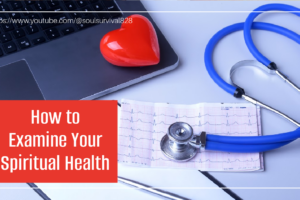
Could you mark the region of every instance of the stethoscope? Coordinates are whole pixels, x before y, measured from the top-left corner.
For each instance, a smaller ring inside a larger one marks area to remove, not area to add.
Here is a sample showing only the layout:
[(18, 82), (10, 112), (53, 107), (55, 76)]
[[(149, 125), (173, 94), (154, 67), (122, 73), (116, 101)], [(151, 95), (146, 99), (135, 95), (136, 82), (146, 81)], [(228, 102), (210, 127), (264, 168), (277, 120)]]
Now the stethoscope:
[[(188, 124), (184, 122), (176, 122), (170, 126), (167, 133), (161, 140), (161, 149), (165, 156), (176, 161), (186, 161), (194, 157), (200, 148), (207, 150), (230, 152), (248, 153), (269, 151), (283, 146), (290, 143), (300, 137), (300, 128), (297, 129), (291, 132), (265, 136), (248, 136), (244, 137), (234, 136), (223, 136), (207, 134), (203, 132), (199, 135), (193, 133), (193, 128)], [(237, 98), (242, 98), (256, 105), (263, 107), (276, 113), (287, 119), (299, 127), (300, 127), (300, 123), (299, 123), (288, 116), (273, 108), (247, 95), (243, 89), (235, 84), (232, 79), (232, 85), (224, 81), (218, 74), (214, 68), (212, 58), (213, 52), (215, 47), (220, 40), (227, 35), (236, 31), (243, 30), (244, 32), (244, 38), (248, 48), (257, 61), (243, 61), (236, 64), (230, 71), (230, 78), (238, 68), (245, 66), (255, 66), (277, 75), (294, 88), (300, 92), (300, 88), (298, 87), (284, 75), (279, 71), (275, 63), (271, 61), (260, 53), (254, 44), (251, 35), (251, 29), (258, 29), (276, 32), (291, 39), (300, 44), (300, 35), (297, 34), (285, 28), (273, 24), (258, 22), (253, 22), (256, 17), (265, 11), (275, 10), (286, 11), (300, 16), (300, 9), (289, 5), (281, 4), (268, 4), (259, 7), (250, 14), (244, 23), (239, 23), (231, 25), (217, 32), (210, 40), (206, 47), (205, 54), (205, 62), (206, 68), (210, 76), (218, 86), (230, 94)]]

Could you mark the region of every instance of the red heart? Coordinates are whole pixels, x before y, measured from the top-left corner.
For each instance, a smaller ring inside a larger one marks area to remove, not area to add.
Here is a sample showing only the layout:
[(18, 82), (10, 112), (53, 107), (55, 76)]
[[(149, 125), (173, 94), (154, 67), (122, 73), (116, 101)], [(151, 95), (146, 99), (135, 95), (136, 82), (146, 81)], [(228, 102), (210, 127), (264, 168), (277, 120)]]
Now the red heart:
[(120, 29), (114, 30), (108, 33), (101, 39), (100, 44), (100, 49), (103, 56), (106, 60), (112, 64), (119, 66), (128, 67), (134, 67), (154, 65), (159, 63), (160, 59), (160, 53), (158, 41), (156, 33), (154, 28), (150, 21), (146, 17), (139, 15), (135, 14), (125, 18), (122, 24)]

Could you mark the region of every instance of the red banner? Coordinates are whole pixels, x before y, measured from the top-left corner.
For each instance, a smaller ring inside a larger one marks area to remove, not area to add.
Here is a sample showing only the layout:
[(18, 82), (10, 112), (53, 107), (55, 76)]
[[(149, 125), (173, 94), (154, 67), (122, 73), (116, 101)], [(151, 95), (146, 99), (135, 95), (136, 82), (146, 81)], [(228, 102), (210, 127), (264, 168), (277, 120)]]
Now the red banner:
[(0, 101), (0, 182), (89, 182), (117, 182), (117, 101)]

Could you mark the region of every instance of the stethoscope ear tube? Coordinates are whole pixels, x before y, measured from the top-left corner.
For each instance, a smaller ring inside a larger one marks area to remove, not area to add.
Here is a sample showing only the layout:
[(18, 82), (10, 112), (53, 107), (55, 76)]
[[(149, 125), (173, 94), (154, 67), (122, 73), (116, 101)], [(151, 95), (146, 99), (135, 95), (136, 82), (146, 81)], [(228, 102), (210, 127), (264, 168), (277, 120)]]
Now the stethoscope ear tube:
[[(237, 23), (224, 28), (215, 34), (211, 39), (207, 45), (205, 51), (205, 57), (204, 59), (206, 68), (210, 76), (218, 86), (219, 86), (224, 90), (230, 94), (235, 96), (236, 97), (241, 97), (243, 94), (243, 90), (228, 83), (223, 80), (218, 74), (214, 68), (212, 59), (213, 53), (215, 47), (222, 38), (234, 32), (239, 31), (244, 29), (244, 23)], [(297, 34), (285, 28), (272, 24), (260, 22), (255, 22), (253, 23), (252, 24), (252, 29), (257, 29), (271, 31), (280, 34), (289, 38), (300, 44), (300, 36)]]
[[(240, 87), (229, 84), (222, 79), (214, 69), (212, 57), (214, 49), (218, 42), (227, 35), (236, 31), (243, 30), (246, 43), (252, 54), (261, 62), (271, 70), (274, 70), (277, 75), (282, 78), (300, 92), (299, 88), (279, 72), (275, 63), (271, 62), (258, 51), (252, 41), (250, 30), (253, 29), (257, 29), (271, 31), (280, 34), (289, 38), (300, 44), (300, 36), (297, 34), (285, 28), (272, 24), (252, 21), (263, 11), (270, 10), (280, 10), (293, 12), (297, 11), (296, 15), (300, 16), (300, 9), (288, 5), (280, 4), (270, 4), (268, 5), (262, 6), (255, 10), (256, 12), (250, 14), (245, 23), (239, 23), (228, 26), (216, 33), (209, 42), (205, 50), (205, 63), (207, 71), (216, 84), (222, 88), (222, 89), (238, 98), (242, 97), (250, 102), (268, 109), (286, 118), (298, 126), (300, 126), (300, 124), (286, 115), (246, 95), (244, 90)], [(210, 150), (232, 152), (261, 152), (270, 150), (281, 147), (300, 137), (300, 127), (296, 130), (291, 132), (276, 135), (266, 136), (243, 137), (221, 136), (207, 134), (206, 145), (206, 149)]]
[[(271, 24), (258, 22), (253, 23), (254, 18), (262, 12), (258, 11), (272, 10), (297, 11), (299, 12), (300, 10), (294, 7), (282, 4), (271, 4), (262, 6), (255, 10), (256, 12), (250, 14), (245, 23), (239, 23), (228, 26), (216, 33), (210, 40), (205, 50), (205, 62), (206, 68), (210, 76), (218, 86), (235, 97), (240, 98), (242, 97), (253, 104), (261, 106), (278, 114), (300, 127), (299, 123), (288, 116), (273, 108), (245, 94), (244, 89), (233, 83), (232, 75), (236, 69), (246, 64), (250, 64), (250, 66), (255, 66), (260, 68), (264, 68), (263, 64), (269, 68), (269, 70), (275, 73), (300, 92), (300, 89), (286, 77), (281, 73), (279, 72), (275, 63), (271, 62), (258, 51), (253, 43), (250, 33), (251, 29), (258, 29), (270, 31), (283, 35), (291, 39), (300, 44), (300, 36), (297, 34), (285, 28)], [(300, 137), (300, 128), (299, 128), (294, 131), (275, 135), (261, 136), (224, 136), (207, 134), (203, 132), (199, 135), (194, 135), (192, 127), (184, 122), (176, 122), (171, 124), (166, 135), (162, 139), (160, 144), (161, 149), (165, 156), (172, 160), (181, 162), (190, 160), (197, 155), (198, 148), (207, 150), (228, 152), (247, 153), (264, 152), (278, 148), (288, 144)], [(231, 70), (230, 74), (231, 80), (234, 85), (229, 84), (220, 77), (214, 68), (212, 59), (214, 48), (221, 39), (229, 34), (240, 30), (244, 30), (245, 38), (247, 45), (251, 52), (260, 62), (243, 61), (236, 64)], [(300, 16), (300, 13), (295, 13), (299, 16)]]
[[(267, 67), (272, 70), (282, 79), (287, 83), (289, 84), (299, 92), (300, 92), (300, 87), (290, 80), (283, 74), (281, 73), (274, 62), (272, 62), (260, 53), (254, 44), (251, 35), (251, 31), (253, 22), (256, 17), (260, 14), (266, 11), (275, 10), (284, 11), (292, 13), (298, 16), (300, 16), (300, 9), (293, 6), (282, 4), (269, 4), (261, 6), (254, 10), (254, 12), (250, 13), (246, 20), (244, 24), (244, 38), (247, 46), (249, 50), (256, 59)], [(289, 34), (282, 34), (285, 36), (290, 38)], [(293, 40), (295, 41), (299, 44), (300, 44), (298, 40)]]
[[(249, 50), (255, 58), (266, 66), (270, 68), (277, 69), (276, 64), (271, 62), (271, 61), (260, 53), (254, 44), (254, 43), (251, 36), (251, 31), (253, 22), (256, 17), (262, 13), (266, 11), (275, 10), (284, 11), (292, 13), (298, 16), (300, 16), (300, 9), (293, 6), (288, 5), (284, 4), (268, 4), (259, 7), (249, 14), (244, 24), (244, 34), (245, 42)], [(288, 34), (284, 33), (282, 34), (281, 32), (281, 34), (286, 36), (289, 37)], [(294, 40), (297, 42), (300, 44), (299, 41)], [(273, 31), (277, 33), (277, 30)]]

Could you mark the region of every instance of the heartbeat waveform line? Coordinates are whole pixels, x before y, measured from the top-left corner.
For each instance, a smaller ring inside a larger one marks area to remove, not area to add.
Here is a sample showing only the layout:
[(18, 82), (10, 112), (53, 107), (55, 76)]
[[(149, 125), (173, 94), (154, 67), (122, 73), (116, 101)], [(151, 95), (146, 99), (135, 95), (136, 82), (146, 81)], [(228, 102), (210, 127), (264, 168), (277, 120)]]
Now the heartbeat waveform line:
[[(206, 134), (221, 135), (234, 135), (238, 134), (241, 135), (254, 134), (256, 133), (257, 135), (257, 132), (253, 132), (252, 131), (248, 132), (245, 132), (241, 133), (237, 132), (229, 133), (231, 132), (218, 133), (206, 132)], [(167, 134), (167, 132), (161, 131), (156, 132), (155, 130), (151, 131), (139, 129), (135, 129), (131, 127), (132, 128), (126, 127), (120, 127), (118, 128), (125, 129), (126, 129), (134, 131), (148, 132), (151, 133), (162, 133)]]
[(118, 144), (118, 146), (121, 146), (129, 148), (138, 149), (142, 149), (152, 151), (162, 151), (160, 150), (159, 150), (147, 148), (136, 147), (129, 145), (124, 145)]
[(170, 117), (177, 118), (199, 118), (207, 116), (212, 117), (250, 117), (248, 118), (252, 117), (256, 117), (256, 115), (251, 115), (249, 112), (248, 115), (238, 115), (236, 114), (232, 115), (228, 115), (228, 113), (225, 115), (215, 115), (207, 114), (201, 115), (200, 112), (198, 116), (188, 116), (184, 115), (179, 117), (178, 114), (176, 116), (172, 115), (160, 114), (152, 113), (154, 114), (149, 113), (145, 113), (140, 111), (136, 112), (124, 110), (121, 111), (124, 112), (125, 112), (133, 114), (141, 114), (153, 116), (157, 117), (160, 116)]
[(118, 162), (132, 165), (136, 165), (140, 164), (151, 167), (158, 167), (162, 166), (169, 167), (189, 167), (199, 169), (210, 169), (220, 171), (234, 170), (241, 171), (248, 169), (262, 169), (262, 157), (258, 154), (233, 154), (221, 152), (204, 152), (198, 154), (196, 158), (189, 161), (191, 165), (184, 165), (174, 162), (163, 155), (160, 148), (161, 137), (168, 132), (166, 127), (177, 121), (186, 121), (196, 130), (211, 130), (206, 134), (221, 135), (243, 136), (250, 135), (259, 135), (260, 129), (260, 120), (259, 122), (260, 113), (257, 107), (241, 106), (213, 105), (206, 106), (176, 107), (160, 107), (157, 110), (155, 104), (146, 104), (138, 102), (134, 102), (124, 103), (124, 99), (121, 104), (127, 104), (121, 107), (121, 113), (124, 114), (120, 117), (119, 134), (119, 142)]
[[(209, 122), (201, 123), (201, 121), (198, 122), (200, 123), (195, 125), (191, 125), (192, 127), (201, 126), (207, 125), (207, 124), (211, 126), (219, 126), (224, 125), (228, 126), (237, 125), (248, 125), (250, 126), (258, 124), (256, 123), (258, 122), (252, 123), (251, 124), (250, 119), (248, 123), (241, 123), (234, 121), (236, 122), (230, 123), (229, 123), (227, 119), (227, 123), (213, 124)], [(154, 119), (154, 122), (146, 122), (139, 118), (137, 120), (129, 119), (120, 118), (120, 120), (132, 122), (131, 123), (139, 122), (149, 124), (151, 124), (155, 126), (155, 125), (162, 124), (167, 125), (171, 125), (172, 123), (169, 124), (164, 122), (165, 121), (162, 121), (158, 123), (157, 124)]]
[(120, 127), (118, 128), (125, 129), (129, 129), (135, 131), (147, 132), (152, 133), (162, 133), (166, 134), (168, 132), (160, 131), (156, 132), (155, 130), (151, 131), (139, 129), (134, 129), (131, 127), (132, 128), (124, 127)]
[(153, 141), (160, 142), (162, 141), (160, 140), (149, 138), (142, 138), (141, 136), (141, 138), (133, 136), (134, 135), (123, 135), (119, 134), (119, 136), (124, 137), (129, 137), (131, 141), (131, 138), (138, 140), (147, 140), (152, 141), (155, 142)]
[(138, 138), (132, 135), (127, 135), (129, 136), (125, 135), (122, 135), (120, 134), (118, 135), (124, 137), (129, 137), (130, 139), (133, 138), (137, 140), (147, 140), (155, 142), (154, 141), (160, 142), (160, 140), (148, 138)]
[[(256, 162), (261, 160), (259, 159), (255, 159), (255, 161), (252, 157), (251, 160), (241, 160), (239, 159), (223, 161), (213, 161), (209, 159), (203, 160), (202, 162), (201, 158), (199, 161), (191, 160), (188, 162), (201, 163), (209, 162), (212, 163), (226, 163), (243, 162)], [(161, 160), (171, 162), (175, 162), (169, 159), (165, 158), (158, 157), (160, 158), (155, 158), (151, 157), (153, 158), (144, 157), (137, 155), (133, 155), (133, 156), (129, 154), (130, 155), (123, 154), (119, 154), (118, 152), (118, 155), (132, 158), (135, 157), (142, 158), (140, 159), (145, 159), (153, 161)]]

